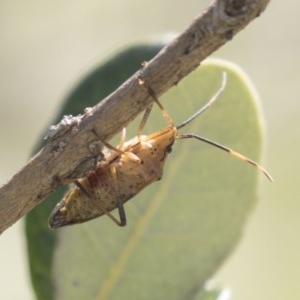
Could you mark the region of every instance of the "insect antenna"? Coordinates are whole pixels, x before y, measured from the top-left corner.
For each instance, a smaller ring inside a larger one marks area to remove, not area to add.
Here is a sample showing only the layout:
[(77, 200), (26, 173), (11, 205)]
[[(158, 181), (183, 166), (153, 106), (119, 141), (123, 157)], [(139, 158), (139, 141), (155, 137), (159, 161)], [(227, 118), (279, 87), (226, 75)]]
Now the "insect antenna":
[[(216, 142), (195, 134), (180, 134), (182, 135), (177, 135), (176, 139), (194, 138), (211, 145), (220, 149), (228, 153), (242, 161), (246, 162), (256, 167), (257, 168), (272, 182), (274, 181), (272, 177), (267, 171), (267, 170), (257, 163), (249, 158), (223, 145)], [(198, 111), (186, 120), (178, 125), (177, 124), (176, 129), (178, 129), (182, 128), (188, 124), (212, 106), (213, 103), (217, 100), (219, 96), (224, 90), (226, 85), (227, 79), (227, 74), (223, 71), (222, 78), (222, 83), (220, 87), (217, 91), (205, 105), (201, 107)]]
[(260, 170), (271, 182), (275, 182), (274, 181), (272, 177), (268, 172), (267, 170), (257, 163), (249, 158), (231, 149), (230, 148), (216, 142), (200, 136), (195, 134), (183, 134), (177, 136), (176, 139), (180, 139), (193, 138), (197, 139), (211, 145), (220, 149), (230, 154), (240, 160), (248, 163), (254, 166)]
[(195, 119), (197, 117), (207, 110), (207, 109), (211, 107), (213, 103), (217, 100), (220, 94), (224, 91), (227, 81), (227, 76), (226, 72), (223, 72), (222, 75), (222, 82), (220, 87), (217, 91), (205, 105), (201, 107), (198, 111), (186, 120), (178, 125), (177, 124), (176, 129), (179, 129), (185, 126)]

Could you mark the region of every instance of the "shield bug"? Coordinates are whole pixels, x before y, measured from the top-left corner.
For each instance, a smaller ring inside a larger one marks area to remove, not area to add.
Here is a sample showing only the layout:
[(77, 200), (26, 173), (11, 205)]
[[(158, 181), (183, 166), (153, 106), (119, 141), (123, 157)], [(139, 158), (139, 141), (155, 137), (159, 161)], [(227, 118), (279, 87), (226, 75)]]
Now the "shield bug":
[[(225, 146), (195, 134), (179, 134), (178, 130), (184, 127), (210, 107), (216, 100), (225, 87), (226, 83), (226, 74), (224, 73), (221, 87), (208, 102), (193, 115), (185, 121), (177, 126), (157, 98), (155, 93), (141, 78), (139, 81), (140, 85), (146, 89), (160, 109), (164, 117), (168, 123), (168, 127), (148, 135), (141, 135), (142, 130), (145, 125), (150, 113), (153, 104), (146, 109), (143, 117), (138, 128), (138, 135), (125, 143), (126, 131), (124, 127), (119, 144), (116, 148), (105, 141), (101, 141), (107, 148), (104, 161), (99, 161), (94, 171), (93, 169), (86, 177), (74, 181), (74, 186), (66, 193), (64, 197), (56, 206), (50, 216), (49, 222), (49, 226), (54, 229), (67, 225), (81, 223), (95, 218), (105, 214), (120, 226), (126, 225), (126, 217), (124, 207), (124, 203), (140, 192), (140, 191), (153, 182), (161, 179), (165, 162), (168, 155), (171, 151), (175, 140), (189, 138), (193, 138), (209, 144), (227, 152), (237, 158), (254, 166), (264, 173), (269, 180), (274, 181), (267, 171), (257, 163), (241, 154)], [(119, 220), (110, 212), (117, 207), (119, 214)]]

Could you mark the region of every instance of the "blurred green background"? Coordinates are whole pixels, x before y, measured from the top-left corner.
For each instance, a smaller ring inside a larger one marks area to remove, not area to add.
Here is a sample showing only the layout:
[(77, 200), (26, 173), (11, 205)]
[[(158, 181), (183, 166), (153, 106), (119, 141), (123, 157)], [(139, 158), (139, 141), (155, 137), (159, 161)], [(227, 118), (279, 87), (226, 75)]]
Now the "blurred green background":
[[(63, 98), (84, 73), (128, 43), (158, 37), (166, 33), (182, 31), (211, 1), (180, 0), (176, 1), (135, 1), (131, 0), (97, 1), (80, 1), (76, 0), (46, 1), (29, 0), (25, 2), (2, 0), (0, 6), (0, 133), (1, 140), (0, 155), (0, 182), (4, 183), (25, 164), (36, 140), (56, 112)], [(300, 202), (297, 197), (296, 182), (299, 163), (296, 158), (300, 150), (298, 113), (299, 107), (296, 70), (300, 68), (300, 36), (298, 32), (300, 3), (296, 1), (271, 1), (266, 12), (213, 56), (227, 59), (238, 64), (250, 75), (261, 97), (265, 117), (266, 133), (265, 165), (275, 178), (275, 184), (270, 184), (267, 180), (262, 181), (262, 199), (253, 214), (240, 245), (216, 276), (217, 282), (232, 289), (234, 299), (300, 299), (300, 293), (300, 232)], [(22, 223), (18, 222), (0, 237), (0, 279), (1, 299), (13, 299), (33, 300), (28, 274)]]

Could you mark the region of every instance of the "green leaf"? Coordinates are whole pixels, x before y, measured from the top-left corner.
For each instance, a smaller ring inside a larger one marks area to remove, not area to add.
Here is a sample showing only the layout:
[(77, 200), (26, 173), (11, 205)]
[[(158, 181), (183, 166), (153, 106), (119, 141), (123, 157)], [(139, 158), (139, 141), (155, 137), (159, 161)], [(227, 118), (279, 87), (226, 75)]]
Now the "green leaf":
[(230, 300), (231, 298), (231, 291), (228, 289), (223, 289), (223, 290), (215, 288), (216, 289), (212, 289), (204, 288), (202, 287), (199, 291), (194, 297), (188, 299), (192, 300)]
[[(55, 118), (52, 124), (56, 124), (61, 119), (63, 115), (72, 114), (74, 115), (82, 113), (85, 107), (93, 106), (108, 95), (130, 76), (141, 67), (142, 62), (150, 59), (164, 46), (164, 42), (159, 43), (133, 45), (127, 48), (115, 55), (104, 64), (97, 67), (78, 83), (76, 87), (70, 94), (65, 101), (60, 111)], [(33, 285), (38, 299), (45, 300), (53, 300), (53, 286), (51, 274), (52, 267), (53, 253), (57, 241), (56, 232), (49, 229), (47, 221), (50, 213), (55, 205), (62, 197), (67, 187), (62, 187), (54, 193), (45, 201), (25, 217), (25, 225), (30, 271)], [(42, 137), (32, 153), (36, 153), (44, 144)], [(42, 136), (46, 136), (46, 131)]]
[[(194, 295), (216, 271), (232, 251), (241, 236), (247, 218), (257, 200), (257, 189), (260, 175), (258, 170), (209, 145), (192, 140), (177, 140), (167, 163), (162, 180), (151, 185), (124, 206), (127, 213), (128, 225), (124, 228), (119, 228), (109, 219), (104, 217), (80, 225), (63, 228), (57, 232), (57, 242), (54, 253), (52, 278), (55, 286), (55, 299), (179, 299), (193, 299)], [(229, 64), (219, 61), (209, 61), (164, 96), (162, 101), (175, 122), (179, 123), (191, 115), (211, 97), (220, 86), (223, 70), (228, 73), (228, 83), (224, 92), (210, 110), (181, 131), (200, 134), (227, 145), (254, 159), (260, 159), (262, 137), (259, 111), (255, 94), (249, 82), (239, 69)], [(151, 132), (166, 123), (158, 109), (151, 116), (145, 132)], [(132, 135), (136, 135), (138, 121), (130, 125)]]
[[(257, 191), (260, 175), (258, 170), (207, 144), (192, 139), (176, 141), (165, 168), (162, 180), (151, 185), (125, 205), (128, 222), (126, 228), (119, 228), (109, 219), (104, 217), (79, 225), (67, 227), (56, 231), (56, 234), (46, 228), (49, 207), (60, 200), (62, 191), (58, 194), (53, 194), (51, 198), (28, 216), (26, 225), (31, 267), (34, 285), (39, 299), (200, 299), (201, 289), (235, 247), (242, 233), (246, 221), (257, 199)], [(223, 70), (228, 73), (228, 82), (225, 90), (211, 109), (180, 131), (199, 134), (224, 144), (256, 160), (260, 158), (262, 141), (260, 115), (256, 96), (249, 81), (241, 71), (234, 66), (220, 61), (208, 61), (164, 96), (162, 101), (175, 122), (179, 123), (187, 118), (206, 102), (220, 86)], [(149, 133), (167, 125), (160, 112), (156, 107), (150, 118), (144, 132)], [(112, 60), (111, 65), (115, 67), (115, 72), (110, 71), (108, 62), (99, 82), (114, 81), (119, 76), (105, 75), (105, 71), (114, 74), (123, 68), (125, 61), (119, 60), (115, 65)], [(78, 92), (74, 93), (70, 99), (99, 99), (105, 96), (92, 97), (98, 93), (91, 88), (76, 88), (83, 93), (77, 98)], [(128, 138), (136, 135), (138, 120), (130, 125)], [(86, 102), (79, 105), (72, 104), (75, 113), (81, 112), (84, 106), (92, 106)], [(95, 82), (92, 75), (87, 82)], [(120, 82), (109, 86), (115, 88)]]

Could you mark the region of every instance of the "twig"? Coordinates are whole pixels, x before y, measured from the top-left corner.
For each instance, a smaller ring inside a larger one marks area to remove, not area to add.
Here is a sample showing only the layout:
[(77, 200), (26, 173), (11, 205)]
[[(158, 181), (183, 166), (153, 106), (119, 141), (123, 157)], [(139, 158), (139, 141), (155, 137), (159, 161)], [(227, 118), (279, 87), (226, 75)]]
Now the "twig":
[(130, 78), (114, 92), (94, 107), (86, 111), (82, 116), (74, 117), (70, 116), (66, 117), (55, 127), (51, 127), (49, 134), (49, 140), (45, 147), (37, 154), (15, 175), (4, 185), (0, 189), (0, 234), (11, 225), (41, 202), (63, 182), (83, 175), (85, 171), (92, 167), (97, 155), (94, 150), (96, 138), (93, 129), (104, 140), (109, 139), (131, 121), (150, 104), (151, 98), (138, 84), (138, 76), (144, 79), (155, 91), (158, 96), (165, 92), (197, 67), (201, 61), (229, 40), (263, 11), (270, 0), (218, 0), (213, 2), (204, 13), (194, 20), (190, 26), (168, 46), (163, 49), (136, 74)]

